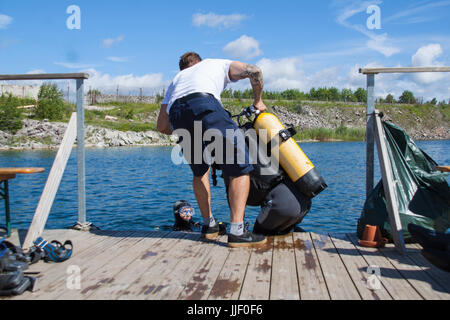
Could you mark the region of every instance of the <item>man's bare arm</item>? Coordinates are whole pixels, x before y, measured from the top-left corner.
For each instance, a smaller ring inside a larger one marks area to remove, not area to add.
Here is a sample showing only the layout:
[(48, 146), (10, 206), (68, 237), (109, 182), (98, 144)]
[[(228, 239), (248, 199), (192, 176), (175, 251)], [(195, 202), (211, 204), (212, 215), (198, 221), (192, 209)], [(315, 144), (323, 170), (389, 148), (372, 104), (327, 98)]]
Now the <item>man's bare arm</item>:
[(230, 78), (232, 81), (236, 81), (248, 78), (250, 81), (254, 94), (254, 106), (263, 112), (266, 108), (262, 100), (262, 95), (264, 84), (263, 75), (261, 69), (254, 65), (235, 61), (231, 63), (229, 73)]
[(161, 107), (157, 122), (157, 130), (162, 133), (167, 135), (171, 135), (172, 134), (172, 130), (167, 112), (167, 104), (162, 104)]

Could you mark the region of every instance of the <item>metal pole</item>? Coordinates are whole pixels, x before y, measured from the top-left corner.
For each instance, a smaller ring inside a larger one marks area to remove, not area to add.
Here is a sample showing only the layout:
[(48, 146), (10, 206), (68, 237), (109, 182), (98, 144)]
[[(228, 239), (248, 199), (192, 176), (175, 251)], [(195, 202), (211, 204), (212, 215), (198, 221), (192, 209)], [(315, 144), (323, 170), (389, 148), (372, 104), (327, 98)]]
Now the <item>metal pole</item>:
[(86, 208), (85, 185), (85, 149), (84, 142), (85, 138), (84, 117), (84, 79), (76, 79), (77, 93), (77, 103), (76, 101), (77, 109), (77, 152), (78, 174), (78, 221), (81, 225), (86, 223)]
[(375, 120), (374, 116), (375, 108), (375, 95), (374, 91), (375, 83), (375, 74), (367, 74), (367, 94), (366, 123), (366, 144), (367, 142), (366, 151), (366, 197), (367, 199), (374, 186), (374, 138)]
[(5, 209), (5, 214), (7, 233), (7, 237), (8, 239), (11, 235), (11, 226), (10, 207), (9, 194), (9, 190), (8, 179), (4, 180), (4, 189)]

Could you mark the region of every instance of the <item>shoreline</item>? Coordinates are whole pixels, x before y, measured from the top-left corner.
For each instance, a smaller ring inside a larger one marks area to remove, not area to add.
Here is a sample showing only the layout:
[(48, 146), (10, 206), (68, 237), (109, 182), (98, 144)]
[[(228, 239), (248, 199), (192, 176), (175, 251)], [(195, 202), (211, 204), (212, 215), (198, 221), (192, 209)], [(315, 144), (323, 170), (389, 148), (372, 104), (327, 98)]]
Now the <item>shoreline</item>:
[[(303, 104), (300, 111), (294, 112), (290, 108), (282, 106), (273, 106), (270, 111), (277, 116), (281, 123), (297, 128), (298, 135), (293, 138), (300, 143), (337, 142), (365, 142), (365, 125), (364, 108), (318, 108)], [(155, 131), (154, 127), (148, 125), (155, 121), (157, 114), (153, 112), (150, 117), (140, 118), (143, 131), (134, 131), (129, 125), (119, 126), (128, 129), (128, 131), (118, 128), (109, 128), (100, 123), (85, 125), (85, 148), (130, 147), (173, 146), (178, 141), (178, 137), (165, 135)], [(54, 150), (59, 148), (68, 124), (64, 122), (52, 122), (45, 120), (23, 119), (22, 128), (14, 134), (8, 132), (0, 131), (0, 151), (15, 150)], [(385, 115), (384, 120), (395, 123), (405, 129), (414, 141), (441, 141), (450, 140), (450, 130), (448, 126), (447, 115), (436, 109), (428, 110), (429, 116), (423, 119), (413, 112), (389, 108), (383, 111)], [(100, 119), (108, 119), (108, 114), (101, 114)], [(117, 122), (114, 118), (111, 122)]]
[[(93, 144), (85, 144), (85, 149), (99, 149), (122, 148), (128, 148), (151, 147), (172, 147), (176, 145), (176, 143), (153, 143), (149, 144), (131, 144), (116, 146), (100, 146)], [(4, 146), (0, 146), (0, 152), (11, 151), (56, 151), (59, 149), (59, 145), (39, 145), (41, 146), (30, 147)], [(295, 141), (299, 144), (318, 143), (346, 143), (344, 142), (353, 143), (364, 143), (365, 140), (358, 141), (352, 140), (327, 139), (325, 140), (303, 140)], [(419, 140), (413, 140), (417, 142), (428, 141), (446, 141), (450, 140), (450, 139), (423, 139)], [(76, 142), (72, 148), (77, 148)]]

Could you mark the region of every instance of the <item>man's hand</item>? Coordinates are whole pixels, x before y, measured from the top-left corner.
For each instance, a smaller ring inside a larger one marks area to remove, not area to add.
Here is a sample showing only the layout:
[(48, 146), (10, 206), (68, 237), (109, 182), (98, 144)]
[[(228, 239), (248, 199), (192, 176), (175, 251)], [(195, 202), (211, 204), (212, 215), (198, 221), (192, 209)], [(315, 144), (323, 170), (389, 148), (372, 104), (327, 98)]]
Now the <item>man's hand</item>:
[(161, 107), (157, 122), (157, 130), (162, 133), (167, 135), (171, 135), (173, 131), (172, 130), (167, 112), (167, 104), (162, 104)]
[(262, 72), (260, 68), (254, 65), (244, 63), (236, 61), (233, 61), (230, 65), (229, 76), (232, 81), (236, 81), (244, 79), (249, 78), (253, 89), (254, 95), (254, 107), (261, 111), (265, 111), (266, 107), (262, 100), (262, 94), (264, 83)]
[(262, 100), (261, 99), (258, 103), (254, 103), (254, 105), (253, 106), (260, 111), (263, 112), (267, 109), (266, 105), (264, 104)]

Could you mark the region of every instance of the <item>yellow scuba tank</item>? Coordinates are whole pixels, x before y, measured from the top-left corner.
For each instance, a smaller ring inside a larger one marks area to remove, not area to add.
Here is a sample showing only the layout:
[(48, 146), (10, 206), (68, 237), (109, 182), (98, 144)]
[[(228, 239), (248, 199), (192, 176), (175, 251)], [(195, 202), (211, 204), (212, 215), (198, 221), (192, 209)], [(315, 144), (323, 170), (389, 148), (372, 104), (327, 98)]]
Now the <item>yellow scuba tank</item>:
[[(295, 133), (293, 128), (286, 129), (275, 115), (268, 113), (262, 113), (256, 116), (254, 123), (254, 127), (261, 140), (266, 144), (270, 143), (273, 155), (290, 178), (294, 183), (298, 191), (311, 198), (313, 198), (328, 187), (324, 180), (315, 167), (292, 137)], [(275, 150), (279, 145), (279, 151)]]

